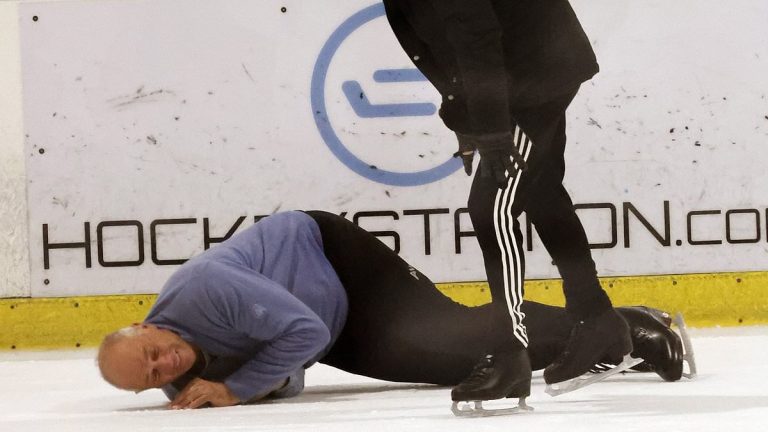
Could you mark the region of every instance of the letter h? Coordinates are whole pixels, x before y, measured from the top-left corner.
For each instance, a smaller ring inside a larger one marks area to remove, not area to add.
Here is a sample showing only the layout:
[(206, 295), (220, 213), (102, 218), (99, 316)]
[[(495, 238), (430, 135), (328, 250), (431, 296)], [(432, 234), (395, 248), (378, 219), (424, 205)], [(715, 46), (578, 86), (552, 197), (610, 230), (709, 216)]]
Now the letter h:
[(91, 256), (90, 233), (90, 222), (84, 222), (84, 227), (85, 237), (84, 242), (68, 243), (50, 243), (48, 236), (48, 224), (43, 224), (43, 241), (44, 263), (44, 269), (50, 269), (49, 256), (49, 250), (54, 249), (85, 248), (85, 258), (86, 268), (91, 268)]

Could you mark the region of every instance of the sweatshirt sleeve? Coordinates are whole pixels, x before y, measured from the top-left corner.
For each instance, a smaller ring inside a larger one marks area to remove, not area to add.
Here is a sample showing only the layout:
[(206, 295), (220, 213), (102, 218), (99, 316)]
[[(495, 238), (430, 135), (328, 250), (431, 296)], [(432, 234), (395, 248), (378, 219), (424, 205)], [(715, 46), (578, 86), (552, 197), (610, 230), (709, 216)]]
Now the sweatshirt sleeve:
[(302, 392), (304, 388), (304, 382), (305, 372), (304, 368), (300, 368), (288, 377), (288, 381), (285, 386), (270, 393), (268, 397), (272, 399), (277, 399), (288, 398), (296, 396)]
[(509, 92), (502, 40), (502, 28), (490, 0), (478, 0), (470, 2), (465, 0), (441, 0), (432, 2), (434, 8), (444, 21), (447, 39), (455, 51), (457, 65), (462, 78), (466, 107), (472, 130), (481, 135), (494, 134), (510, 131), (511, 126), (508, 99)]
[(450, 89), (450, 81), (445, 71), (438, 67), (428, 47), (419, 38), (403, 12), (391, 1), (384, 1), (384, 5), (387, 19), (398, 41), (405, 52), (420, 71), (441, 94), (448, 92)]
[(227, 324), (235, 331), (254, 340), (254, 353), (241, 367), (224, 380), (225, 385), (242, 401), (247, 401), (270, 392), (284, 380), (293, 374), (326, 347), (330, 340), (330, 333), (326, 325), (312, 310), (281, 286), (253, 270), (238, 264), (218, 263), (209, 263), (210, 268), (207, 274), (217, 286), (207, 291), (212, 303)]
[(448, 70), (438, 65), (430, 49), (419, 37), (409, 21), (406, 13), (399, 8), (408, 6), (394, 0), (385, 0), (384, 4), (387, 18), (392, 29), (401, 46), (414, 64), (438, 91), (442, 97), (442, 101), (439, 115), (448, 128), (458, 133), (468, 134), (472, 133), (464, 99), (464, 91), (460, 82), (455, 79), (456, 71)]

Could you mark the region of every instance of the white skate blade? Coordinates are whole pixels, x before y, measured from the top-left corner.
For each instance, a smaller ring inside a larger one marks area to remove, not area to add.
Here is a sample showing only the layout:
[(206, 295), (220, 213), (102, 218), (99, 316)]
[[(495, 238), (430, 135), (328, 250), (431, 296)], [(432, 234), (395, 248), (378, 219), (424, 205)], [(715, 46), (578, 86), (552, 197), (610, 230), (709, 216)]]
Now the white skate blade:
[[(482, 401), (473, 401), (471, 406), (469, 402), (458, 402), (454, 401), (452, 405), (451, 410), (456, 417), (482, 417), (506, 415), (519, 414), (533, 411), (535, 409), (526, 404), (526, 398), (523, 397), (519, 399), (517, 406), (511, 408), (489, 409), (483, 408)], [(464, 403), (464, 405), (460, 407), (459, 403)]]
[(590, 373), (568, 380), (557, 383), (549, 384), (545, 387), (545, 392), (551, 396), (556, 396), (574, 391), (592, 384), (602, 381), (611, 376), (622, 372), (644, 361), (642, 358), (634, 358), (627, 354), (624, 357), (622, 362), (615, 367), (607, 371), (595, 374)]
[(697, 370), (695, 360), (693, 348), (685, 323), (683, 319), (682, 313), (678, 312), (674, 318), (673, 322), (678, 328), (683, 345), (684, 350), (683, 361), (688, 364), (689, 373), (683, 372), (683, 376), (689, 379), (695, 378), (697, 374)]

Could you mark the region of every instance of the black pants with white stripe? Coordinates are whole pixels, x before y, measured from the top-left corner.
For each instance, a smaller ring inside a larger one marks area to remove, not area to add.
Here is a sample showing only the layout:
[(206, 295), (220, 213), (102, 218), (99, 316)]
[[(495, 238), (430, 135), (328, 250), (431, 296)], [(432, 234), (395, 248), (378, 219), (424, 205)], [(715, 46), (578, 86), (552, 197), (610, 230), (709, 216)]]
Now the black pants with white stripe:
[(571, 198), (562, 183), (565, 171), (564, 153), (566, 142), (565, 126), (566, 120), (565, 111), (575, 95), (575, 91), (542, 105), (515, 110), (510, 114), (517, 124), (514, 136), (518, 150), (526, 159), (529, 168), (510, 177), (505, 188), (500, 190), (492, 177), (484, 177), (480, 169), (475, 175), (469, 199), (470, 216), (481, 248), (493, 300), (494, 314), (489, 351), (496, 352), (508, 349), (510, 338), (522, 346), (528, 346), (528, 337), (521, 306), (523, 302), (525, 265), (522, 237), (518, 218), (524, 210), (531, 221), (563, 278), (567, 310), (573, 317), (580, 318), (600, 313), (611, 306), (611, 302), (599, 283), (584, 229), (576, 214)]

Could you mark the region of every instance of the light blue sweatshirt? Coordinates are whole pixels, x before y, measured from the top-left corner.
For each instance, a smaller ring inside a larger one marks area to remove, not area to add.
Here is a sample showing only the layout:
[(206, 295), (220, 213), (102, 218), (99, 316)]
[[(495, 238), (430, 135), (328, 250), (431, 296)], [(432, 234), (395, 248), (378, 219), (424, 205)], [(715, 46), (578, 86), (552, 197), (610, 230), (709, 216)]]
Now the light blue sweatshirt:
[(325, 355), (341, 332), (345, 322), (348, 304), (345, 290), (323, 252), (322, 238), (318, 226), (312, 218), (303, 212), (291, 211), (269, 216), (235, 236), (186, 262), (167, 280), (145, 322), (176, 331), (181, 337), (213, 356), (247, 359), (244, 364), (223, 381), (242, 402), (267, 392), (286, 378), (293, 377), (283, 396), (295, 395), (303, 389), (303, 369)]

